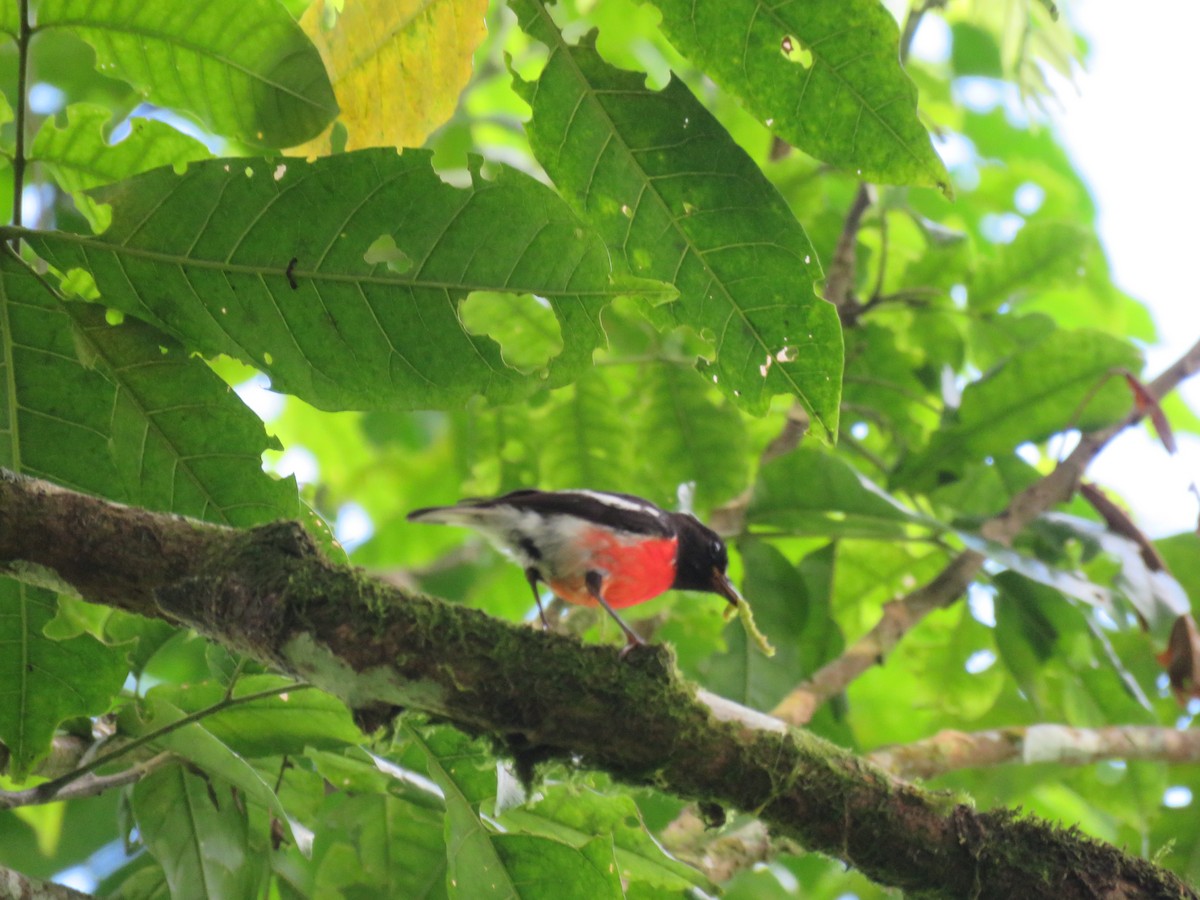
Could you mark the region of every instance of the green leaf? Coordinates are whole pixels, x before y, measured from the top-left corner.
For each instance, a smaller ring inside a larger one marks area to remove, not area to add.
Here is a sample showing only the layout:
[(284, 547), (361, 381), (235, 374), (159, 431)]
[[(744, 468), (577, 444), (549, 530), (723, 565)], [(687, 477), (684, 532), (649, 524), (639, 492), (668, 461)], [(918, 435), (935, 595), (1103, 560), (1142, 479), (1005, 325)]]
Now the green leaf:
[(56, 297), (27, 269), (6, 251), (0, 254), (0, 374), (4, 389), (0, 396), (0, 465), (23, 474), (47, 479), (72, 488), (120, 500), (125, 499), (121, 480), (110, 454), (109, 436), (115, 387), (101, 372), (81, 364), (75, 328)]
[(337, 114), (337, 104), (319, 53), (282, 5), (272, 0), (211, 0), (182, 14), (175, 0), (150, 0), (128, 4), (101, 3), (96, 0), (44, 0), (38, 6), (38, 29), (67, 28), (94, 47), (99, 71), (123, 79), (153, 103), (191, 113), (215, 133), (270, 147), (289, 147), (315, 136)]
[(600, 370), (593, 370), (586, 373), (571, 386), (556, 393), (537, 420), (541, 461), (539, 483), (544, 487), (553, 489), (587, 487), (593, 489), (618, 491), (627, 488), (630, 466), (628, 443), (618, 438), (628, 423), (613, 400), (611, 383)]
[(133, 787), (133, 805), (143, 843), (164, 868), (173, 900), (249, 897), (254, 896), (263, 874), (265, 857), (256, 857), (250, 849), (247, 815), (226, 786), (189, 773), (182, 766), (171, 766), (152, 773)]
[[(610, 279), (607, 250), (550, 190), (514, 170), (501, 169), (491, 182), (477, 172), (472, 187), (456, 189), (438, 179), (427, 151), (369, 150), (309, 161), (197, 162), (181, 176), (160, 169), (96, 191), (94, 197), (113, 206), (113, 224), (104, 235), (93, 237), (55, 233), (28, 234), (31, 245), (61, 270), (82, 266), (92, 273), (107, 305), (152, 322), (205, 355), (227, 354), (269, 372), (277, 390), (288, 391), (323, 409), (456, 407), (476, 392), (497, 400), (515, 400), (543, 386), (566, 383), (591, 365), (591, 352), (604, 341), (599, 309), (624, 290)], [(527, 377), (504, 364), (495, 341), (468, 333), (458, 316), (458, 303), (473, 290), (505, 291), (547, 297), (559, 322), (564, 348), (545, 371)], [(386, 237), (410, 264), (406, 268), (371, 251)]]
[[(273, 789), (249, 763), (206, 728), (206, 720), (202, 719), (176, 728), (153, 739), (151, 746), (170, 751), (194, 763), (206, 772), (218, 777), (244, 792), (249, 799), (266, 809), (282, 823), (289, 824), (289, 818)], [(184, 719), (187, 714), (167, 699), (170, 689), (166, 686), (159, 686), (148, 693), (140, 711), (132, 704), (122, 709), (118, 719), (123, 734), (144, 736)]]
[[(557, 841), (529, 835), (506, 834), (495, 836), (494, 841), (499, 857), (505, 866), (515, 892), (512, 896), (527, 900), (623, 900), (624, 896), (618, 874), (611, 841), (605, 838), (597, 838), (579, 849)], [(482, 885), (476, 882), (452, 895), (465, 898), (479, 896)]]
[(996, 256), (977, 269), (969, 285), (969, 303), (972, 309), (982, 312), (994, 311), (1006, 302), (1012, 302), (1044, 286), (1079, 278), (1089, 257), (1097, 251), (1094, 233), (1074, 223), (1058, 222), (1033, 222), (1022, 228), (1011, 243), (1000, 248)]
[(505, 811), (499, 818), (500, 823), (512, 831), (552, 838), (576, 848), (583, 848), (593, 840), (611, 841), (622, 881), (641, 882), (668, 890), (681, 891), (694, 887), (711, 892), (712, 884), (700, 872), (670, 856), (647, 830), (637, 806), (631, 797), (623, 794), (603, 794), (584, 786), (547, 784), (540, 787), (535, 801)]
[(747, 525), (785, 530), (791, 534), (830, 537), (898, 538), (904, 536), (913, 524), (932, 525), (937, 524), (908, 509), (868, 480), (843, 459), (818, 449), (803, 447), (766, 464), (760, 472), (747, 513)]
[[(335, 698), (318, 690), (306, 689), (267, 697), (233, 706), (205, 717), (202, 727), (233, 751), (243, 756), (258, 757), (284, 754), (299, 755), (307, 748), (330, 750), (360, 743), (363, 739), (344, 704)], [(222, 701), (225, 691), (224, 685), (210, 681), (195, 684), (161, 685), (152, 690), (153, 697), (167, 701), (186, 713), (193, 713)], [(278, 675), (246, 675), (238, 680), (233, 696), (240, 697), (287, 686), (293, 682)]]
[(1023, 442), (1037, 442), (1072, 427), (1087, 431), (1114, 422), (1131, 408), (1128, 388), (1117, 378), (1100, 385), (1115, 369), (1141, 370), (1140, 354), (1131, 344), (1096, 331), (1083, 329), (1071, 331), (1055, 330), (1041, 340), (1026, 344), (990, 373), (965, 387), (956, 422), (936, 432), (925, 450), (906, 461), (897, 475), (898, 481), (917, 490), (931, 487), (943, 474), (953, 477), (967, 462), (1010, 452)]
[(899, 65), (899, 31), (891, 13), (877, 0), (812, 0), (803, 4), (769, 4), (760, 0), (658, 0), (665, 35), (690, 59), (728, 91), (735, 94), (780, 137), (821, 160), (858, 175), (864, 181), (933, 186), (949, 194), (949, 177), (916, 113), (916, 89)]
[(55, 730), (62, 721), (75, 716), (95, 715), (106, 711), (125, 678), (126, 668), (123, 649), (107, 647), (88, 634), (63, 641), (50, 640), (42, 630), (56, 615), (56, 594), (6, 578), (0, 578), (0, 739), (10, 752), (9, 774), (19, 782), (48, 751)]
[(299, 515), (299, 506), (294, 478), (276, 479), (262, 471), (262, 452), (279, 444), (267, 436), (260, 421), (212, 370), (151, 326), (130, 318), (117, 326), (109, 325), (101, 308), (90, 304), (68, 304), (64, 308), (79, 329), (80, 352), (91, 354), (90, 363), (102, 369), (116, 388), (111, 421), (111, 450), (133, 503), (241, 527)]
[(782, 197), (728, 133), (677, 79), (659, 93), (645, 88), (644, 76), (612, 69), (599, 58), (589, 39), (576, 48), (567, 46), (544, 8), (531, 0), (513, 3), (526, 31), (552, 48), (551, 56), (537, 83), (514, 82), (534, 110), (527, 130), (536, 156), (578, 211), (601, 231), (613, 253), (623, 257), (633, 274), (670, 282), (679, 289), (679, 301), (650, 311), (657, 324), (690, 327), (714, 348), (715, 360), (700, 368), (745, 410), (761, 415), (774, 394), (788, 392), (799, 398), (828, 435), (836, 434), (842, 353), (840, 325), (835, 309), (816, 294), (813, 283), (823, 278), (814, 249)]
[(107, 208), (82, 192), (161, 166), (177, 165), (206, 158), (211, 155), (204, 145), (164, 123), (146, 119), (131, 119), (131, 133), (118, 143), (111, 145), (106, 141), (105, 128), (111, 117), (110, 109), (95, 104), (81, 103), (67, 107), (65, 127), (59, 128), (52, 117), (45, 121), (34, 140), (30, 151), (32, 159), (42, 164), (61, 190), (71, 194), (76, 205), (97, 233), (108, 227), (112, 215)]
[(640, 390), (643, 404), (636, 419), (636, 446), (655, 448), (652, 457), (646, 460), (653, 468), (655, 478), (662, 484), (673, 486), (691, 482), (696, 484), (696, 506), (700, 509), (710, 509), (745, 489), (748, 476), (747, 438), (742, 418), (731, 405), (714, 402), (704, 381), (693, 372), (677, 365), (662, 364), (647, 367)]
[(495, 770), (481, 770), (478, 764), (478, 753), (465, 736), (452, 734), (448, 729), (440, 729), (423, 736), (412, 727), (402, 726), (401, 731), (423, 758), (430, 778), (443, 790), (446, 804), (445, 835), (448, 862), (447, 882), (451, 896), (468, 896), (455, 891), (475, 891), (474, 896), (506, 898), (522, 896), (496, 844), (496, 837), (479, 816), (479, 802), (495, 795)]
[(443, 812), (410, 803), (386, 794), (358, 796), (340, 793), (330, 797), (320, 813), (317, 829), (321, 836), (314, 848), (313, 866), (315, 870), (313, 889), (308, 897), (342, 896), (350, 900), (370, 900), (377, 897), (393, 897), (408, 900), (429, 900), (446, 897), (446, 850), (442, 837)]

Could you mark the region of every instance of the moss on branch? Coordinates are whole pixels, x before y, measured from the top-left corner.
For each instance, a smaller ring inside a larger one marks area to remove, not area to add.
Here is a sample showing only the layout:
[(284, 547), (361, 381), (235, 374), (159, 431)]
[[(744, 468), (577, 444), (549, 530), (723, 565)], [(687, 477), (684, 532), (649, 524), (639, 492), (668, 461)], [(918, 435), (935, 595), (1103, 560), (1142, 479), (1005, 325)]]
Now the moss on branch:
[(395, 589), (326, 559), (299, 524), (283, 522), (241, 532), (113, 504), (5, 472), (0, 479), (0, 564), (35, 566), (68, 583), (88, 600), (189, 624), (212, 638), (312, 682), (344, 699), (368, 728), (385, 723), (403, 708), (417, 709), (509, 748), (525, 764), (550, 757), (581, 761), (633, 784), (652, 784), (685, 798), (751, 811), (777, 833), (857, 867), (873, 879), (931, 897), (1195, 897), (1174, 875), (1108, 845), (1007, 811), (983, 813), (894, 779), (850, 753), (800, 730), (765, 730), (737, 720), (719, 720), (679, 674), (669, 647), (646, 648), (619, 661), (616, 648), (586, 645), (572, 637), (511, 625), (474, 610)]

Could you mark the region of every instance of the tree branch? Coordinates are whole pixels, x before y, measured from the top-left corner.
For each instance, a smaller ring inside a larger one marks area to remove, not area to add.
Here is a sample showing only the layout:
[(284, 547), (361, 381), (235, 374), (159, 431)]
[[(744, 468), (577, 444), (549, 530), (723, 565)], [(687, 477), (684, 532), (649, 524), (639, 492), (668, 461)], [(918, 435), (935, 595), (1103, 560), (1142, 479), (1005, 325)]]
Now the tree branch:
[[(950, 604), (963, 594), (982, 567), (985, 556), (970, 550), (959, 553), (934, 579), (900, 599), (885, 604), (880, 621), (873, 628), (790, 693), (774, 710), (773, 715), (798, 726), (809, 722), (816, 709), (873, 666), (881, 663), (898, 642), (929, 613)], [(1117, 434), (1144, 418), (1146, 409), (1136, 409), (1116, 424), (1083, 435), (1075, 450), (1052, 471), (1015, 496), (1005, 510), (983, 524), (980, 532), (988, 539), (1007, 545), (1032, 521), (1058, 503), (1067, 501), (1075, 492), (1088, 465)], [(1200, 340), (1148, 386), (1149, 395), (1159, 400), (1200, 369)]]
[(306, 679), (343, 698), (367, 728), (389, 722), (407, 706), (507, 745), (524, 769), (547, 757), (605, 770), (629, 784), (654, 784), (685, 798), (753, 811), (778, 836), (844, 860), (879, 882), (942, 897), (1197, 897), (1174, 875), (1105, 843), (1003, 810), (982, 813), (900, 781), (843, 749), (727, 703), (719, 716), (677, 672), (670, 649), (650, 646), (620, 661), (615, 647), (585, 645), (574, 638), (505, 623), (472, 609), (393, 589), (326, 560), (299, 524), (284, 522), (241, 531), (126, 507), (4, 472), (0, 479), (0, 559), (52, 571), (91, 601), (189, 624), (223, 644)]
[(0, 866), (0, 900), (92, 900), (93, 895), (81, 893), (65, 886), (32, 878), (14, 870)]
[(1025, 727), (1011, 727), (970, 733), (947, 729), (929, 738), (901, 746), (882, 748), (867, 754), (867, 759), (901, 778), (926, 779), (959, 769), (987, 767), (1018, 761), (1028, 764), (1046, 762), (1068, 765), (1083, 765), (1106, 760), (1144, 760), (1179, 763), (1200, 762), (1200, 731), (1148, 726), (1117, 726), (1097, 728), (1080, 728), (1055, 724), (1039, 724)]
[(64, 783), (60, 788), (50, 791), (42, 790), (43, 784), (22, 791), (0, 792), (0, 810), (96, 796), (106, 791), (136, 783), (174, 758), (174, 753), (164, 752), (111, 775), (100, 776), (90, 773)]

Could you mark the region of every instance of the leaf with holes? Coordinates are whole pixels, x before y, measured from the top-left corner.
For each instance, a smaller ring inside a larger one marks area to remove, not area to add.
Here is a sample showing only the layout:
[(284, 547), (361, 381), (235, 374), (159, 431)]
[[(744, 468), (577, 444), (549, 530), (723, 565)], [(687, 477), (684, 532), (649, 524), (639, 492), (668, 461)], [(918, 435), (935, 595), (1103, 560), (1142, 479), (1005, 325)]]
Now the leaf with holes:
[(154, 104), (192, 113), (214, 133), (269, 147), (293, 146), (316, 135), (337, 113), (337, 104), (319, 54), (286, 9), (274, 0), (209, 0), (182, 12), (176, 0), (144, 0), (134, 3), (103, 3), (96, 0), (42, 0), (37, 9), (38, 30), (69, 29), (95, 48), (98, 69), (104, 74), (125, 80)]
[(70, 194), (96, 233), (105, 230), (110, 222), (110, 211), (82, 192), (161, 166), (181, 164), (209, 157), (210, 153), (204, 145), (164, 123), (146, 119), (132, 119), (130, 134), (116, 144), (109, 144), (103, 131), (112, 114), (108, 108), (94, 104), (72, 104), (66, 111), (67, 123), (62, 128), (51, 118), (44, 122), (32, 144), (30, 157), (43, 165), (62, 190)]
[(665, 34), (690, 59), (727, 90), (735, 94), (779, 136), (817, 158), (873, 182), (926, 185), (950, 193), (949, 176), (918, 117), (916, 88), (899, 63), (899, 29), (889, 10), (877, 0), (810, 0), (804, 3), (768, 3), (763, 0), (656, 0)]
[(650, 311), (658, 325), (690, 327), (713, 346), (714, 360), (700, 367), (736, 404), (757, 415), (765, 411), (773, 395), (786, 392), (798, 397), (827, 435), (836, 435), (842, 363), (842, 338), (836, 309), (815, 294), (814, 284), (823, 276), (812, 245), (781, 196), (745, 152), (677, 79), (659, 93), (645, 88), (643, 75), (617, 71), (603, 62), (587, 40), (578, 47), (568, 47), (544, 8), (531, 0), (513, 2), (524, 29), (551, 48), (551, 56), (537, 83), (513, 82), (534, 110), (528, 129), (532, 148), (554, 182), (636, 275), (672, 282), (679, 291), (679, 300)]
[[(417, 147), (453, 114), (459, 95), (471, 77), (473, 52), (486, 35), (484, 18), (488, 0), (359, 0), (345, 5), (317, 0), (309, 6), (300, 22), (327, 65), (341, 111), (339, 120), (347, 130), (345, 150), (374, 146)], [(301, 155), (330, 153), (329, 131), (296, 152)], [(330, 28), (332, 5), (339, 10)]]
[(20, 782), (48, 751), (56, 727), (67, 718), (103, 713), (121, 686), (126, 674), (125, 651), (106, 646), (87, 634), (63, 642), (46, 638), (42, 629), (56, 616), (56, 594), (6, 578), (0, 578), (0, 739), (11, 753), (10, 774)]
[[(189, 347), (207, 355), (228, 354), (270, 373), (275, 389), (293, 393), (321, 408), (456, 408), (474, 394), (509, 402), (543, 387), (567, 383), (590, 366), (592, 352), (605, 341), (598, 314), (610, 300), (633, 289), (669, 296), (674, 292), (656, 283), (612, 280), (606, 248), (549, 189), (513, 169), (501, 169), (492, 181), (481, 177), (476, 159), (474, 184), (461, 190), (439, 180), (427, 151), (364, 150), (308, 162), (302, 160), (196, 163), (182, 176), (160, 169), (93, 193), (113, 208), (113, 226), (99, 237), (54, 233), (26, 233), (32, 246), (59, 269), (85, 268), (93, 275), (106, 304), (154, 323)], [(506, 365), (494, 340), (469, 333), (459, 316), (459, 302), (477, 289), (545, 297), (557, 318), (564, 349), (543, 370), (528, 376)]]

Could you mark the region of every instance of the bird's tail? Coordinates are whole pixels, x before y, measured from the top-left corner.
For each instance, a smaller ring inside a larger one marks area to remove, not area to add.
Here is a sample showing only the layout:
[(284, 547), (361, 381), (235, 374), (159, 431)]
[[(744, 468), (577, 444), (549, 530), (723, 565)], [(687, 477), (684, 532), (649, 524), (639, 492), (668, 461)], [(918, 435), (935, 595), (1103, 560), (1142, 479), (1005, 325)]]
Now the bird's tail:
[(408, 513), (407, 521), (458, 526), (475, 527), (488, 519), (488, 510), (481, 509), (474, 505), (468, 503), (453, 506), (431, 507), (414, 510)]

